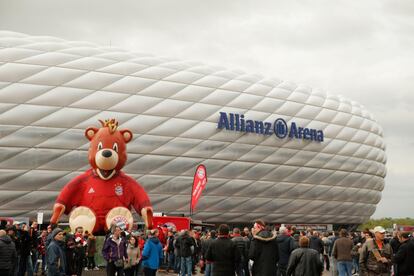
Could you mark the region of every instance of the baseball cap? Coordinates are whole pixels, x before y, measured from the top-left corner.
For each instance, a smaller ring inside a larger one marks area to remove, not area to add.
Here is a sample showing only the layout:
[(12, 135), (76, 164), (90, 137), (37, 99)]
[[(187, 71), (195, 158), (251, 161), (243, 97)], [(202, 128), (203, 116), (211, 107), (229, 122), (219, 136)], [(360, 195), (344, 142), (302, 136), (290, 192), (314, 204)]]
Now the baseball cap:
[(381, 226), (376, 226), (374, 229), (374, 234), (376, 232), (385, 233), (386, 232), (385, 229)]

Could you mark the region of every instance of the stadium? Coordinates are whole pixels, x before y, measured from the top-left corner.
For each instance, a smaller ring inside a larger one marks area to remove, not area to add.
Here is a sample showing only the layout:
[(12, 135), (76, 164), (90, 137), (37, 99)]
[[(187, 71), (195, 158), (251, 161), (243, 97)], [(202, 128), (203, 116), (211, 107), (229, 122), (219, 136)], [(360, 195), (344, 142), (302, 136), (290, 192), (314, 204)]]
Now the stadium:
[(101, 47), (91, 43), (66, 41), (58, 38), (0, 31), (0, 217), (36, 217), (37, 212), (44, 212), (46, 221), (50, 216), (56, 196), (66, 183), (89, 167), (87, 153), (89, 142), (84, 136), (85, 128), (98, 125), (98, 119), (116, 118), (122, 128), (130, 128), (135, 138), (128, 145), (128, 161), (123, 170), (136, 179), (149, 194), (155, 211), (173, 215), (188, 215), (193, 176), (197, 164), (205, 164), (209, 180), (194, 213), (194, 218), (207, 222), (248, 223), (259, 217), (271, 223), (356, 224), (364, 222), (373, 214), (380, 199), (386, 173), (386, 159), (382, 128), (362, 105), (346, 98), (289, 82), (202, 64), (128, 52), (115, 48)]

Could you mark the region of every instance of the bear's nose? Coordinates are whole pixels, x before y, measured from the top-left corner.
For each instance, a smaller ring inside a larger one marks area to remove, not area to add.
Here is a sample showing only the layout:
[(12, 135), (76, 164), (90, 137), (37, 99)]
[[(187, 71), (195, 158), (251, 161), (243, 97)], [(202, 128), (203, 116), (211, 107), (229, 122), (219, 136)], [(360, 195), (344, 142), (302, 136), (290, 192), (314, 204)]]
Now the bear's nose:
[(104, 150), (102, 153), (102, 155), (103, 157), (108, 158), (112, 156), (112, 152), (109, 150)]

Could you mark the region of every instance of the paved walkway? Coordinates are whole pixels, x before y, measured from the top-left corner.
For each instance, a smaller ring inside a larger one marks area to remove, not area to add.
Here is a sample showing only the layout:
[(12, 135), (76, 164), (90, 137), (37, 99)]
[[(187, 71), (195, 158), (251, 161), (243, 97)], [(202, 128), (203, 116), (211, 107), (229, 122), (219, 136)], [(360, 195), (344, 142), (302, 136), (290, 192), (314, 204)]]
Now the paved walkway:
[[(106, 276), (106, 272), (104, 268), (103, 268), (98, 271), (84, 271), (83, 276)], [(171, 273), (167, 273), (163, 271), (159, 271), (158, 273), (157, 271), (157, 275), (175, 275), (177, 274)], [(331, 274), (330, 272), (325, 270), (323, 274), (323, 276), (330, 276)], [(198, 276), (204, 275), (205, 274), (198, 273), (197, 274), (193, 274), (193, 275)]]

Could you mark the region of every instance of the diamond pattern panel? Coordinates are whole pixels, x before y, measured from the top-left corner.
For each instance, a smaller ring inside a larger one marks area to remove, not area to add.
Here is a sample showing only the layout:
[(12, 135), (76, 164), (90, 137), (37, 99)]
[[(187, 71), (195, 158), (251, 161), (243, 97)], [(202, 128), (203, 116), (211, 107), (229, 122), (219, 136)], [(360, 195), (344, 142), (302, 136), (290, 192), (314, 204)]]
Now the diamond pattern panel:
[[(155, 210), (172, 214), (188, 214), (192, 180), (195, 167), (200, 163), (205, 164), (209, 175), (209, 182), (196, 210), (195, 218), (206, 221), (247, 222), (259, 217), (272, 222), (347, 223), (360, 223), (372, 215), (381, 197), (386, 171), (386, 158), (382, 130), (369, 112), (356, 102), (318, 90), (275, 79), (270, 79), (192, 62), (185, 62), (127, 52), (83, 42), (70, 42), (50, 37), (39, 37), (0, 30), (0, 216), (35, 216), (37, 211), (44, 211), (47, 219), (59, 190), (70, 180), (88, 167), (87, 156), (88, 142), (83, 135), (84, 129), (101, 119), (116, 117), (123, 128), (130, 128), (134, 135), (133, 141), (128, 144), (129, 159), (124, 170), (142, 184), (150, 195)], [(310, 128), (323, 129), (325, 136), (323, 143), (284, 139), (251, 133), (232, 132), (216, 128), (220, 111), (240, 113), (257, 120), (272, 121), (280, 117)]]

